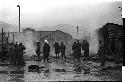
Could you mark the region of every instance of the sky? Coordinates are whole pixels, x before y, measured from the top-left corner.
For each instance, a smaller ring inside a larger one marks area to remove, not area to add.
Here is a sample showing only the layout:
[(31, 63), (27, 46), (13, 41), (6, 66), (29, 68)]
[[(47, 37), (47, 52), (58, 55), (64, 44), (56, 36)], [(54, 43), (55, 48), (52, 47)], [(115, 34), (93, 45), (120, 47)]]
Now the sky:
[[(70, 30), (75, 28), (77, 26), (79, 26), (79, 34), (81, 30), (81, 35), (85, 29), (87, 28), (87, 30), (92, 31), (95, 29), (100, 28), (105, 24), (109, 22), (110, 23), (115, 23), (121, 25), (122, 25), (122, 20), (121, 13), (122, 13), (118, 7), (120, 6), (120, 7), (122, 6), (122, 2), (119, 0), (120, 1), (114, 0), (74, 0), (0, 0), (0, 21), (3, 21), (10, 24), (17, 25), (18, 25), (18, 18), (19, 10), (17, 6), (18, 5), (20, 5), (21, 9), (21, 26), (26, 27), (39, 28), (43, 30), (51, 30), (55, 27), (53, 26), (58, 26), (58, 24), (68, 24), (71, 26), (70, 29), (66, 27), (65, 27), (63, 31), (66, 32), (70, 33)], [(74, 36), (77, 34), (73, 32), (75, 31), (71, 31)], [(50, 28), (47, 28), (48, 27)]]
[(82, 33), (85, 32), (85, 29), (92, 31), (98, 28), (100, 28), (107, 23), (113, 23), (121, 25), (123, 25), (121, 14), (122, 13), (118, 7), (120, 6), (121, 7), (123, 3), (122, 4), (121, 0), (84, 0), (0, 0), (0, 21), (3, 21), (10, 24), (17, 25), (18, 25), (18, 9), (17, 5), (20, 5), (21, 9), (21, 26), (26, 27), (39, 28), (44, 29), (48, 27), (49, 27), (47, 30), (53, 29), (55, 25), (56, 26), (59, 26), (59, 24), (65, 24), (65, 26), (69, 26), (69, 28), (67, 27), (65, 27), (63, 31), (66, 32), (72, 32), (72, 34), (76, 37), (77, 37), (75, 32), (71, 30), (73, 29), (77, 26), (79, 26), (79, 32), (81, 32), (81, 37), (83, 36)]

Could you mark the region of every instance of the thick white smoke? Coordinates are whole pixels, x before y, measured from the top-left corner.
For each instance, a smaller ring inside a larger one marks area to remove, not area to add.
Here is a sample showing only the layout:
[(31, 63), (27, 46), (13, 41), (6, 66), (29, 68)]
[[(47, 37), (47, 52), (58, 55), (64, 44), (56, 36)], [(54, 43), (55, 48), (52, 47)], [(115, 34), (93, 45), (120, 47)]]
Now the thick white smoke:
[(35, 41), (37, 41), (37, 36), (36, 38), (35, 31), (32, 29), (25, 29), (24, 31), (24, 35), (25, 39), (24, 40), (24, 44), (26, 48), (26, 50), (25, 50), (27, 55), (29, 56), (36, 55), (36, 51), (35, 53), (36, 50)]
[(99, 40), (97, 31), (96, 30), (95, 28), (94, 30), (88, 31), (90, 30), (86, 30), (83, 35), (82, 38), (83, 39), (87, 39), (87, 40), (89, 43), (89, 51), (90, 55), (92, 55), (97, 54), (98, 50), (98, 40)]

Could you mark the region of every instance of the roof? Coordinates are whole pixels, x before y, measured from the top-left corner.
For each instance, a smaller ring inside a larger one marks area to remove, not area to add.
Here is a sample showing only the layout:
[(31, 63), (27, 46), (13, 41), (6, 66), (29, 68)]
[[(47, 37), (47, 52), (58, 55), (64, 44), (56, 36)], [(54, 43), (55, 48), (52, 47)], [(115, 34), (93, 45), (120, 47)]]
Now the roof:
[(62, 31), (58, 30), (54, 31), (38, 31), (41, 32), (51, 32), (43, 37), (41, 38), (44, 38), (51, 34), (53, 34), (58, 31), (70, 36), (71, 38), (72, 36), (71, 35)]
[(104, 29), (105, 33), (109, 35), (109, 38), (113, 37), (114, 34), (116, 37), (122, 38), (123, 36), (123, 26), (121, 25), (116, 24), (112, 23), (107, 23), (107, 25), (106, 23), (102, 29), (103, 31)]

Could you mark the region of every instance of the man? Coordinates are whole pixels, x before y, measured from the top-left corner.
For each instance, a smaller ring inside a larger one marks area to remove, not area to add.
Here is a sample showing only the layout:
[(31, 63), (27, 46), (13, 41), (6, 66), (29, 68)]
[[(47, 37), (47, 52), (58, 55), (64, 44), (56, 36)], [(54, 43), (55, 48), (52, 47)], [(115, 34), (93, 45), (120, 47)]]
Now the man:
[(55, 50), (56, 58), (59, 58), (60, 48), (58, 42), (55, 42), (54, 46)]
[(77, 47), (77, 46), (75, 41), (72, 47), (73, 52), (73, 56), (76, 57)]
[(44, 43), (43, 49), (44, 61), (44, 63), (46, 59), (48, 63), (50, 63), (49, 60), (48, 56), (49, 57), (50, 50), (50, 46), (47, 41), (46, 39), (45, 41), (45, 45)]
[(87, 60), (89, 56), (89, 44), (87, 40), (83, 40), (82, 50), (84, 50), (84, 54), (85, 60)]
[(63, 57), (66, 61), (65, 50), (66, 48), (63, 42), (61, 42), (60, 46), (61, 56), (63, 61)]
[(104, 46), (101, 40), (99, 40), (99, 48), (98, 53), (98, 57), (101, 62), (101, 66), (104, 66), (105, 64), (105, 53)]
[(40, 44), (38, 40), (37, 42), (37, 47), (36, 52), (38, 60), (39, 63), (41, 61), (40, 56)]
[(75, 63), (76, 63), (77, 53), (77, 46), (75, 41), (72, 47), (73, 53), (74, 60), (73, 58), (74, 62)]
[(115, 36), (114, 34), (111, 40), (111, 45), (110, 46), (112, 53), (113, 56), (115, 53), (115, 42), (116, 44), (115, 40), (116, 42), (115, 38), (116, 40)]
[(84, 50), (84, 58), (86, 59), (85, 51), (86, 45), (86, 41), (84, 39), (82, 45), (82, 50)]
[(19, 43), (17, 41), (16, 44), (14, 46), (14, 63), (12, 64), (17, 65), (18, 65), (19, 52)]
[(81, 54), (81, 45), (78, 39), (76, 44), (77, 48), (76, 51), (77, 49), (77, 59), (80, 60)]
[(19, 58), (18, 56), (19, 60), (18, 58), (18, 64), (22, 66), (26, 65), (25, 64), (23, 56), (24, 54), (24, 50), (26, 49), (22, 43), (20, 43), (19, 46)]
[(10, 64), (13, 65), (14, 63), (14, 44), (12, 42), (9, 47), (9, 54)]

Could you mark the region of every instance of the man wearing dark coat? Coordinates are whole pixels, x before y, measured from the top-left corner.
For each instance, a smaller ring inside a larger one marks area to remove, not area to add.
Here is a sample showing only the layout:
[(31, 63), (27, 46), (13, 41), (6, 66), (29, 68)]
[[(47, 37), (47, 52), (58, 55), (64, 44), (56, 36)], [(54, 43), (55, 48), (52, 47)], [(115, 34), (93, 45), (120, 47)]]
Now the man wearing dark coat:
[(104, 66), (105, 64), (105, 51), (103, 42), (100, 40), (99, 41), (99, 48), (98, 53), (98, 57), (101, 62), (101, 66)]
[(60, 47), (61, 54), (62, 60), (65, 59), (66, 61), (65, 50), (66, 48), (63, 42), (61, 42)]
[(60, 48), (58, 42), (55, 42), (54, 46), (55, 50), (56, 58), (59, 58)]
[(73, 53), (74, 60), (75, 59), (77, 55), (76, 56), (77, 52), (77, 46), (75, 41), (72, 47)]
[(18, 61), (18, 65), (25, 65), (24, 59), (23, 54), (24, 56), (24, 50), (26, 49), (24, 45), (21, 43), (19, 45), (19, 52)]
[(14, 63), (14, 44), (12, 42), (9, 48), (9, 54), (10, 58), (9, 56), (10, 60), (10, 64), (13, 65)]
[(75, 41), (72, 47), (73, 53), (73, 59), (75, 64), (76, 64), (77, 58), (77, 45)]
[(38, 62), (42, 61), (40, 59), (40, 44), (38, 40), (37, 42), (37, 47), (36, 52), (38, 60)]
[(83, 51), (84, 49), (84, 55), (85, 61), (89, 56), (89, 44), (87, 40), (83, 40), (82, 49)]
[(43, 49), (44, 61), (44, 63), (46, 59), (47, 61), (48, 63), (49, 61), (49, 57), (48, 59), (50, 51), (50, 46), (46, 40), (45, 41), (45, 45), (44, 43)]
[(18, 61), (19, 53), (20, 48), (19, 47), (19, 43), (17, 41), (16, 44), (14, 46), (14, 65), (18, 65)]
[(76, 44), (77, 48), (76, 51), (77, 49), (77, 59), (80, 59), (81, 53), (81, 45), (78, 39)]

